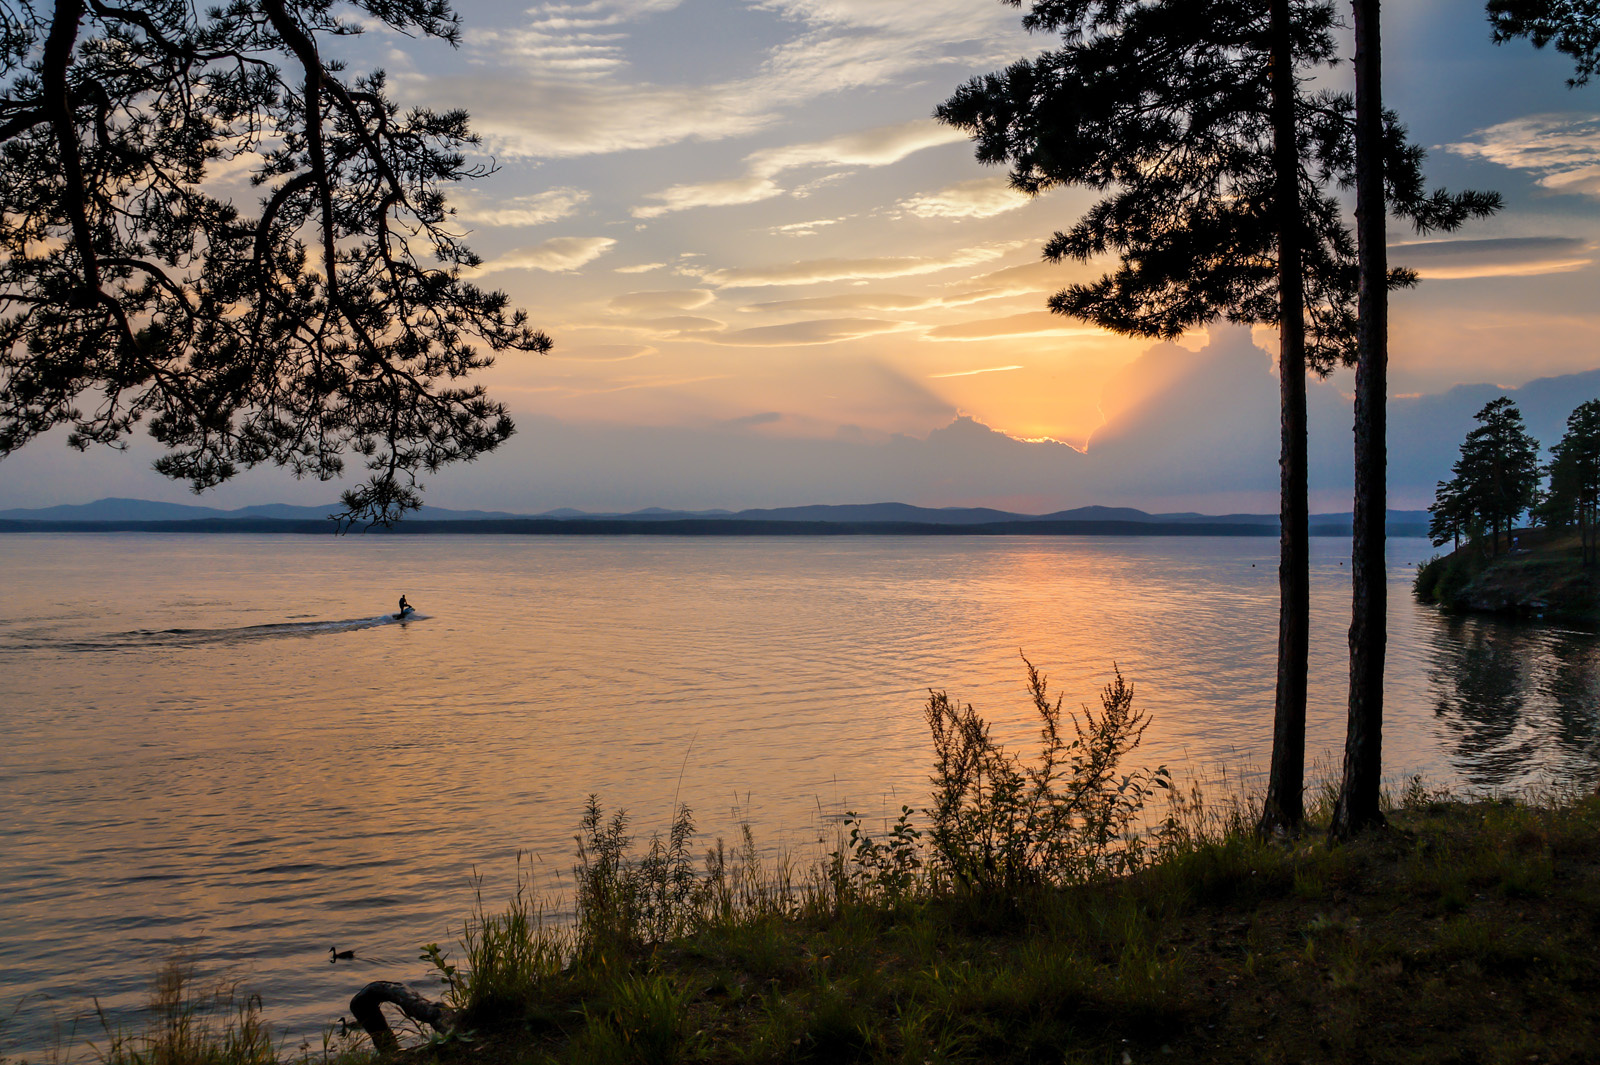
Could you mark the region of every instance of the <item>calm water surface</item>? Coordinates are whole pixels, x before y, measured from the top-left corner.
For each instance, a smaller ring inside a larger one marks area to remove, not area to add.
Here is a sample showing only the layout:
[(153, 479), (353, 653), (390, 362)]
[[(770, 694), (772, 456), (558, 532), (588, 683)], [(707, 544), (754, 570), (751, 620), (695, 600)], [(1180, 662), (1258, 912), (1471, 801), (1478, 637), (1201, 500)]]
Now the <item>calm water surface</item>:
[[(749, 820), (762, 840), (812, 854), (844, 808), (878, 812), (924, 801), (927, 769), (921, 705), (930, 686), (975, 704), (1009, 740), (1032, 739), (1020, 649), (1073, 704), (1092, 701), (1117, 662), (1155, 718), (1139, 760), (1197, 772), (1250, 773), (1269, 753), (1276, 631), (1275, 539), (936, 538), (750, 539), (10, 535), (0, 538), (7, 612), (0, 625), (0, 1011), (0, 1053), (36, 1056), (96, 998), (118, 1018), (144, 1001), (152, 973), (178, 950), (206, 972), (241, 976), (292, 1042), (317, 1036), (368, 979), (423, 979), (418, 944), (452, 941), (473, 903), (475, 873), (490, 905), (511, 891), (519, 861), (553, 891), (570, 871), (573, 831), (588, 793), (632, 812), (643, 833), (664, 825), (674, 797), (691, 805), (709, 838)], [(1412, 602), (1405, 588), (1426, 542), (1392, 541), (1386, 770), (1477, 788), (1507, 788), (1546, 778), (1592, 780), (1600, 718), (1600, 639), (1557, 626), (1444, 617)], [(1348, 540), (1314, 539), (1310, 755), (1332, 758), (1343, 738)], [(404, 591), (421, 613), (403, 625), (383, 614)], [(356, 950), (356, 961), (329, 965), (329, 946)]]

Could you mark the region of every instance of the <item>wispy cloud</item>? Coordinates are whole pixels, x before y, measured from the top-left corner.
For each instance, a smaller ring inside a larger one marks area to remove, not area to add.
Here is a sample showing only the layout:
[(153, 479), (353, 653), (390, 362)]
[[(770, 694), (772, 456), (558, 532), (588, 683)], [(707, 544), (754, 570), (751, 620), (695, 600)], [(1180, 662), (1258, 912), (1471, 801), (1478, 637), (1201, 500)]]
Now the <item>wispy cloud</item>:
[(1414, 268), (1421, 277), (1431, 279), (1463, 279), (1489, 277), (1531, 276), (1576, 270), (1593, 263), (1591, 243), (1581, 238), (1547, 236), (1469, 240), (1444, 240), (1390, 245), (1388, 251), (1391, 264)]
[(503, 55), (519, 59), (549, 74), (572, 79), (585, 80), (613, 76), (628, 65), (626, 50), (628, 25), (651, 13), (670, 10), (679, 6), (681, 0), (590, 0), (586, 2), (545, 2), (527, 9), (527, 21), (519, 26), (493, 31), (469, 31), (466, 38), (471, 45), (490, 46)]
[(927, 118), (889, 126), (854, 132), (820, 141), (762, 150), (746, 157), (746, 173), (739, 177), (708, 182), (677, 185), (645, 197), (656, 202), (635, 207), (631, 212), (637, 218), (650, 218), (695, 207), (746, 204), (777, 197), (788, 191), (775, 180), (786, 171), (812, 167), (878, 167), (895, 163), (922, 149), (964, 140), (965, 134)]
[(835, 313), (854, 311), (903, 311), (924, 309), (938, 304), (938, 300), (919, 296), (892, 294), (861, 293), (754, 303), (741, 306), (739, 310), (746, 313), (784, 313), (807, 312)]
[(718, 335), (714, 339), (715, 343), (740, 346), (810, 346), (836, 343), (903, 330), (907, 324), (903, 322), (857, 318), (837, 318), (806, 321), (738, 330)]
[(1072, 319), (1046, 311), (1037, 311), (997, 318), (978, 320), (935, 327), (924, 334), (929, 340), (968, 341), (993, 339), (1012, 336), (1083, 336), (1102, 335), (1101, 331)]
[(750, 74), (713, 81), (663, 84), (629, 77), (635, 52), (672, 40), (674, 0), (537, 3), (520, 26), (468, 32), (468, 59), (479, 71), (438, 75), (414, 69), (391, 69), (392, 85), (404, 102), (435, 103), (443, 98), (470, 103), (476, 127), (499, 157), (567, 157), (743, 136), (776, 124), (783, 114), (823, 97), (899, 83), (937, 68), (957, 77), (1014, 58), (1024, 37), (1013, 14), (1001, 6), (973, 8), (972, 0), (783, 0), (750, 5), (779, 15), (793, 27), (788, 37), (760, 54)]
[(684, 290), (663, 290), (632, 292), (617, 296), (609, 302), (613, 309), (629, 314), (658, 315), (673, 311), (687, 311), (699, 309), (714, 301), (715, 293), (706, 289), (688, 289)]
[(831, 258), (803, 261), (779, 266), (714, 269), (701, 271), (693, 268), (679, 268), (711, 284), (724, 288), (761, 287), (814, 284), (835, 281), (885, 279), (929, 274), (949, 269), (979, 265), (999, 258), (1016, 245), (1003, 242), (964, 249), (942, 256), (890, 256), (866, 258)]
[(593, 363), (610, 363), (631, 361), (659, 353), (659, 349), (649, 345), (603, 344), (579, 344), (571, 347), (559, 344), (553, 352), (551, 358)]
[(482, 265), (476, 272), (485, 273), (509, 270), (531, 269), (549, 272), (565, 272), (578, 269), (603, 255), (617, 243), (615, 239), (602, 237), (562, 237), (553, 238), (531, 248), (514, 250)]
[(924, 218), (962, 219), (978, 219), (987, 218), (1025, 206), (1030, 200), (1028, 196), (1012, 189), (1005, 177), (990, 177), (962, 182), (938, 191), (908, 198), (899, 202), (898, 207), (907, 213)]
[(1476, 131), (1469, 141), (1446, 145), (1446, 149), (1460, 155), (1485, 159), (1510, 168), (1528, 171), (1539, 175), (1538, 184), (1552, 191), (1600, 198), (1600, 116), (1583, 114), (1544, 114), (1529, 116)]
[(590, 200), (590, 192), (575, 188), (555, 188), (540, 193), (501, 200), (491, 204), (474, 194), (463, 196), (455, 206), (457, 217), (467, 222), (504, 227), (530, 226), (544, 224), (569, 217), (582, 205)]
[(832, 218), (785, 224), (769, 227), (768, 232), (776, 235), (802, 237), (815, 235), (824, 228), (838, 224), (845, 219), (839, 218)]
[(992, 367), (928, 375), (932, 379), (957, 378), (991, 373), (1013, 371), (1023, 369), (1022, 365), (1007, 365), (1005, 366)]

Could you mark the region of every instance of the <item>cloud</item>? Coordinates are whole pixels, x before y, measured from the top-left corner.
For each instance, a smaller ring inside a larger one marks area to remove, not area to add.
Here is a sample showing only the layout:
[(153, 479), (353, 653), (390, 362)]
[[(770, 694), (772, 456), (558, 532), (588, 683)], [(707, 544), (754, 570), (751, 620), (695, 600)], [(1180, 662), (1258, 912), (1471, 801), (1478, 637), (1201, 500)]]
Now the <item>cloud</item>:
[(613, 238), (597, 237), (562, 237), (551, 239), (531, 248), (514, 250), (479, 267), (477, 273), (487, 273), (506, 270), (533, 269), (551, 272), (565, 272), (579, 269), (609, 251), (617, 242)]
[(740, 312), (774, 312), (781, 313), (804, 312), (828, 312), (902, 310), (916, 310), (938, 305), (939, 300), (925, 297), (907, 295), (862, 293), (754, 303), (739, 307)]
[(820, 141), (762, 150), (745, 157), (747, 173), (740, 177), (704, 183), (678, 185), (645, 197), (657, 202), (636, 207), (631, 211), (635, 217), (650, 218), (695, 207), (746, 204), (781, 196), (787, 191), (774, 180), (788, 170), (821, 166), (844, 167), (878, 167), (893, 164), (922, 149), (965, 140), (966, 134), (928, 119), (919, 119), (894, 125), (853, 132)]
[(962, 289), (942, 301), (950, 307), (1006, 297), (1054, 293), (1069, 283), (1075, 271), (1081, 273), (1081, 267), (1059, 265), (1041, 260), (1010, 267), (958, 282)]
[(783, 194), (785, 190), (768, 178), (753, 176), (702, 183), (676, 185), (660, 192), (648, 194), (657, 203), (632, 207), (631, 213), (635, 218), (650, 219), (669, 213), (700, 207), (741, 205), (773, 198)]
[(1529, 116), (1476, 131), (1471, 141), (1445, 145), (1446, 150), (1468, 157), (1481, 158), (1509, 168), (1525, 170), (1539, 175), (1538, 184), (1555, 192), (1600, 198), (1600, 115), (1568, 114), (1545, 114)]
[(644, 320), (638, 325), (669, 337), (699, 336), (704, 334), (718, 332), (726, 328), (726, 324), (718, 320), (704, 317), (688, 315), (673, 315), (664, 317)]
[(941, 379), (974, 376), (991, 373), (1020, 370), (1025, 367), (1019, 365), (1005, 365), (1007, 366), (990, 367), (963, 371), (959, 371), (929, 375), (930, 379)]
[(554, 358), (597, 363), (625, 362), (657, 354), (659, 349), (646, 345), (601, 344), (577, 345), (570, 347), (558, 344), (550, 357)]
[(669, 264), (656, 262), (657, 263), (650, 263), (638, 264), (614, 268), (614, 272), (622, 274), (638, 274), (650, 272), (661, 269), (666, 268)]
[(1469, 240), (1444, 240), (1390, 245), (1388, 251), (1391, 265), (1414, 268), (1421, 277), (1429, 279), (1459, 279), (1504, 276), (1528, 276), (1576, 270), (1592, 263), (1590, 242), (1579, 238), (1550, 236)]
[(845, 280), (864, 280), (915, 276), (984, 263), (999, 258), (1015, 245), (992, 244), (960, 250), (945, 256), (891, 256), (868, 258), (832, 258), (802, 261), (784, 266), (733, 268), (700, 271), (695, 274), (707, 282), (724, 288), (802, 285)]
[(965, 181), (935, 192), (909, 198), (900, 202), (897, 206), (907, 213), (926, 218), (971, 219), (987, 218), (1025, 206), (1031, 198), (1011, 188), (1008, 180), (1002, 176)]
[(462, 199), (456, 206), (456, 216), (465, 221), (505, 227), (541, 225), (571, 216), (579, 207), (590, 199), (590, 192), (575, 188), (556, 188), (532, 195), (515, 197), (490, 203), (483, 200), (475, 194)]
[(652, 12), (667, 11), (679, 6), (680, 0), (590, 0), (586, 2), (541, 3), (527, 10), (529, 20), (519, 27), (467, 32), (468, 43), (492, 46), (504, 56), (520, 59), (545, 72), (572, 79), (595, 79), (614, 75), (628, 64), (625, 45), (627, 41), (626, 25)]
[(658, 315), (673, 311), (688, 311), (704, 307), (715, 300), (714, 292), (706, 289), (631, 292), (617, 296), (610, 301), (610, 307), (627, 314)]
[(816, 235), (819, 229), (838, 224), (846, 219), (840, 218), (820, 219), (805, 222), (791, 223), (769, 227), (767, 231), (773, 235), (802, 237)]
[(718, 425), (728, 428), (745, 428), (778, 423), (783, 420), (783, 413), (774, 411), (766, 411), (735, 418), (722, 420)]
[(754, 173), (775, 174), (796, 168), (819, 166), (879, 167), (895, 163), (920, 150), (967, 140), (965, 133), (930, 119), (917, 119), (903, 123), (848, 133), (820, 141), (765, 150), (753, 154), (747, 159)]
[(742, 346), (804, 346), (830, 344), (898, 331), (906, 327), (907, 323), (874, 319), (852, 318), (837, 318), (806, 321), (738, 330), (719, 335), (714, 340), (719, 344)]
[(967, 73), (1007, 62), (1028, 46), (1013, 14), (996, 4), (993, 11), (972, 7), (972, 0), (872, 0), (868, 3), (801, 0), (749, 5), (778, 14), (793, 26), (788, 37), (754, 57), (753, 72), (703, 83), (660, 84), (628, 78), (635, 55), (671, 45), (682, 30), (667, 13), (680, 5), (674, 0), (655, 3), (543, 3), (532, 8), (523, 26), (469, 31), (467, 59), (478, 69), (466, 74), (433, 75), (392, 64), (391, 83), (402, 102), (437, 105), (440, 100), (467, 102), (489, 149), (501, 157), (569, 157), (744, 136), (775, 125), (784, 114), (817, 99), (885, 85), (899, 85), (930, 75), (952, 84)]
[(996, 318), (978, 320), (935, 327), (924, 334), (927, 338), (935, 340), (967, 341), (1031, 335), (1050, 336), (1086, 336), (1103, 335), (1102, 331), (1073, 319), (1047, 311), (1037, 311)]

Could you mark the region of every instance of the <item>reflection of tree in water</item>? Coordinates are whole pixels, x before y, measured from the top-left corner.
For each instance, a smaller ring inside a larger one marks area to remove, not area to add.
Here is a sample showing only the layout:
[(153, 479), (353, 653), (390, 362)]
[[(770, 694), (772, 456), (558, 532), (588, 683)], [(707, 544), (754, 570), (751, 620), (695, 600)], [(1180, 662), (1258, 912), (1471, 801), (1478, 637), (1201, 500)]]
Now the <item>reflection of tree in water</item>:
[(1600, 641), (1594, 634), (1555, 630), (1548, 634), (1544, 657), (1549, 663), (1548, 668), (1541, 668), (1536, 679), (1540, 693), (1551, 706), (1554, 716), (1553, 728), (1555, 741), (1568, 756), (1588, 769), (1588, 776), (1594, 775), (1595, 754), (1600, 745)]
[(1505, 787), (1539, 776), (1587, 779), (1595, 775), (1594, 749), (1600, 734), (1600, 683), (1600, 642), (1595, 635), (1489, 618), (1438, 616), (1433, 629), (1429, 681), (1434, 693), (1436, 715), (1450, 734), (1450, 758), (1461, 776), (1473, 787)]

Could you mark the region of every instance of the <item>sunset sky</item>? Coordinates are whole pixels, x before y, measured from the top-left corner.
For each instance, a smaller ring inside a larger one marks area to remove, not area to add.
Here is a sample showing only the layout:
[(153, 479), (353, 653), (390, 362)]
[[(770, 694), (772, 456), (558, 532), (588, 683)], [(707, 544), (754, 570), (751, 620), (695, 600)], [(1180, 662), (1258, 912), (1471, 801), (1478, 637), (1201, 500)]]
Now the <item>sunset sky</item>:
[[(1130, 433), (1158, 407), (1212, 429), (1209, 446), (1226, 450), (1230, 433), (1271, 440), (1273, 332), (1186, 337), (1185, 352), (1229, 353), (1247, 396), (1201, 387), (1181, 356), (1046, 313), (1044, 298), (1066, 282), (1098, 275), (1105, 263), (1057, 267), (1040, 262), (1040, 244), (1093, 201), (1084, 191), (1053, 191), (1032, 201), (1007, 189), (1005, 172), (976, 164), (968, 141), (929, 116), (959, 83), (1053, 44), (1020, 30), (1018, 9), (994, 0), (583, 0), (521, 4), (457, 0), (466, 31), (461, 49), (376, 31), (345, 47), (353, 68), (383, 66), (401, 102), (467, 108), (500, 170), (453, 198), (489, 285), (507, 290), (557, 342), (552, 355), (506, 357), (486, 378), (524, 430), (493, 459), (429, 478), (431, 504), (509, 509), (745, 506), (896, 498), (929, 505), (985, 503), (1040, 510), (1100, 502), (1171, 508), (1275, 510), (1276, 459), (1270, 450), (1228, 483), (1158, 476), (1191, 456), (1184, 435)], [(1428, 151), (1431, 183), (1502, 191), (1508, 209), (1446, 241), (1395, 230), (1390, 260), (1419, 268), (1424, 285), (1394, 298), (1391, 382), (1397, 400), (1482, 382), (1505, 387), (1600, 368), (1600, 86), (1567, 89), (1570, 61), (1523, 44), (1492, 45), (1479, 0), (1411, 0), (1385, 9), (1386, 97)], [(0, 465), (0, 508), (86, 501), (104, 495), (193, 499), (148, 471), (150, 449), (77, 456), (51, 436)], [(299, 484), (278, 471), (252, 474), (200, 501), (220, 506), (331, 500), (336, 486)], [(1331, 455), (1349, 451), (1339, 412), (1349, 381), (1337, 376), (1312, 398), (1332, 413), (1312, 426)], [(1314, 506), (1346, 510), (1343, 484), (1333, 471), (1314, 487)], [(884, 458), (897, 449), (923, 452), (917, 477)], [(1038, 457), (1048, 483), (1026, 483), (1023, 454)], [(1395, 505), (1426, 505), (1404, 488)]]

